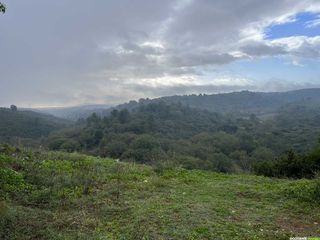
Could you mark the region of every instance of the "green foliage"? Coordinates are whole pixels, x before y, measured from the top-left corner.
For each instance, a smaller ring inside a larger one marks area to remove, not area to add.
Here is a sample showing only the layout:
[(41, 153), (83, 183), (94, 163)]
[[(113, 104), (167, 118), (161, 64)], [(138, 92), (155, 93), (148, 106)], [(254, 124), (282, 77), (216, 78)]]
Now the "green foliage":
[[(262, 166), (264, 161), (271, 161), (292, 147), (300, 152), (315, 144), (317, 133), (316, 129), (320, 127), (313, 124), (315, 118), (320, 117), (320, 111), (312, 110), (297, 106), (292, 106), (276, 115), (273, 120), (262, 121), (251, 113), (248, 117), (241, 117), (230, 115), (226, 115), (195, 109), (179, 104), (173, 104), (169, 105), (161, 101), (153, 103), (142, 103), (130, 112), (125, 109), (120, 110), (114, 109), (109, 116), (104, 117), (94, 114), (83, 123), (62, 131), (53, 133), (46, 142), (48, 147), (53, 150), (63, 150), (69, 152), (84, 152), (96, 155), (112, 157), (124, 160), (155, 165), (160, 164), (163, 160), (170, 161), (174, 165), (178, 164), (189, 169), (196, 168), (227, 172), (246, 172), (251, 171), (253, 163), (259, 162), (261, 167), (256, 167), (263, 174)], [(288, 124), (292, 118), (294, 118), (293, 124)], [(304, 133), (300, 132), (300, 127), (304, 129)], [(299, 112), (303, 110), (303, 116)], [(184, 162), (179, 156), (183, 156)]]
[[(109, 159), (93, 157), (75, 153), (55, 152), (27, 152), (13, 148), (5, 153), (1, 153), (4, 165), (0, 168), (7, 178), (1, 178), (7, 185), (16, 186), (15, 190), (0, 186), (0, 238), (5, 239), (52, 239), (253, 239), (286, 239), (290, 236), (314, 236), (318, 231), (317, 227), (320, 211), (314, 197), (318, 190), (316, 180), (283, 180), (247, 175), (223, 174), (199, 170), (187, 170), (172, 165), (172, 161), (163, 161), (154, 169), (149, 166), (120, 162)], [(152, 140), (144, 141), (151, 136), (144, 136), (134, 144), (140, 148), (151, 149), (159, 147), (159, 143)], [(198, 160), (188, 156), (176, 156), (176, 161), (198, 163)], [(297, 223), (304, 228), (297, 228)], [(215, 157), (222, 159), (223, 155)]]
[[(279, 113), (279, 108), (282, 112), (291, 107), (302, 106), (302, 107), (306, 106), (314, 108), (318, 108), (320, 101), (320, 88), (315, 88), (313, 89), (305, 89), (294, 91), (278, 93), (267, 93), (246, 91), (208, 95), (204, 94), (195, 95), (197, 94), (178, 96), (171, 96), (154, 99), (142, 99), (138, 102), (132, 101), (128, 103), (120, 105), (118, 109), (134, 109), (142, 105), (146, 105), (160, 102), (161, 101), (169, 105), (174, 104), (180, 104), (194, 108), (206, 110), (211, 112), (226, 113), (234, 113), (240, 116), (244, 116), (249, 117), (253, 120), (252, 116), (256, 115), (261, 116), (268, 116)], [(296, 122), (292, 118), (292, 123)], [(303, 113), (301, 112), (301, 117), (303, 117)], [(234, 128), (228, 128), (232, 131)]]
[(316, 176), (315, 181), (314, 179), (314, 184), (313, 197), (314, 201), (318, 203), (320, 202), (320, 176), (319, 172)]
[(259, 147), (257, 148), (252, 152), (252, 156), (253, 158), (258, 160), (259, 161), (266, 161), (270, 160), (275, 159), (275, 157), (274, 153), (271, 149), (264, 147)]
[(63, 151), (72, 152), (79, 151), (81, 148), (79, 143), (78, 142), (71, 139), (68, 139), (64, 141), (57, 147), (53, 147), (56, 149), (65, 150)]
[(320, 197), (320, 179), (319, 174), (311, 181), (310, 181), (303, 179), (295, 182), (291, 182), (289, 186), (284, 186), (283, 188), (283, 192), (289, 197), (297, 198), (301, 201), (309, 202), (314, 204), (319, 205)]
[(0, 154), (4, 154), (5, 155), (0, 155), (3, 159), (5, 159), (9, 157), (9, 155), (12, 155), (20, 151), (18, 150), (20, 149), (18, 149), (7, 144), (0, 144)]
[(126, 156), (130, 159), (134, 159), (138, 162), (143, 163), (149, 163), (161, 161), (164, 157), (164, 153), (160, 147), (160, 143), (154, 138), (152, 136), (146, 135), (142, 135), (138, 137), (131, 143), (132, 148), (132, 152), (128, 152)]
[(262, 175), (276, 177), (304, 178), (311, 178), (315, 177), (320, 170), (320, 148), (316, 147), (311, 151), (304, 154), (300, 155), (295, 154), (292, 150), (288, 152), (286, 156), (283, 156), (278, 159), (274, 160), (268, 160), (260, 162), (255, 163), (254, 168), (255, 173)]
[(42, 137), (46, 137), (50, 132), (69, 126), (70, 122), (52, 116), (29, 111), (18, 111), (16, 106), (11, 106), (11, 109), (4, 108), (0, 108), (0, 142), (13, 143), (18, 145), (23, 141), (20, 139), (29, 139), (30, 142), (35, 139), (39, 139)]
[(112, 141), (112, 143), (105, 147), (101, 147), (103, 148), (107, 148), (103, 150), (105, 151), (104, 153), (102, 149), (100, 152), (103, 156), (108, 156), (108, 155), (113, 158), (115, 158), (117, 159), (121, 157), (123, 153), (127, 150), (128, 146), (124, 143), (120, 141)]
[(45, 160), (41, 162), (41, 167), (48, 170), (52, 171), (63, 172), (72, 172), (73, 168), (73, 166), (72, 162), (64, 160)]
[(11, 169), (5, 168), (1, 168), (0, 171), (0, 189), (10, 192), (18, 191), (19, 189), (23, 188), (25, 184), (24, 183), (23, 176), (17, 172)]

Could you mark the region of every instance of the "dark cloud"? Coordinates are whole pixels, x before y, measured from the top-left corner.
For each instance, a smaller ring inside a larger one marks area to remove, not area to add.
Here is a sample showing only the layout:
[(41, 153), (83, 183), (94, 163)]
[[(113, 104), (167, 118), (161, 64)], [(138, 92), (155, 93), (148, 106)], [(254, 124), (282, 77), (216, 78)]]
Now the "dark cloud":
[(267, 45), (266, 43), (262, 42), (252, 42), (251, 44), (247, 44), (247, 45), (241, 48), (240, 48), (242, 52), (250, 56), (265, 56), (284, 55), (289, 53), (281, 46)]
[[(309, 38), (301, 39), (298, 47), (293, 47), (285, 39), (281, 41), (269, 41), (263, 39), (263, 28), (299, 11), (320, 9), (316, 0), (303, 0), (299, 1), (283, 0), (258, 1), (254, 0), (235, 1), (217, 0), (164, 0), (160, 1), (146, 0), (119, 0), (97, 1), (71, 0), (57, 1), (31, 0), (25, 1), (11, 0), (7, 2), (8, 12), (0, 17), (0, 85), (0, 105), (7, 105), (13, 103), (20, 105), (73, 105), (87, 103), (121, 102), (133, 98), (174, 94), (196, 91), (208, 92), (236, 90), (247, 85), (234, 85), (230, 75), (230, 83), (212, 84), (213, 79), (202, 83), (196, 79), (206, 74), (203, 69), (208, 66), (221, 66), (248, 57), (255, 57), (281, 55), (298, 58), (319, 58), (319, 40)], [(160, 79), (167, 79), (164, 84)], [(185, 84), (185, 78), (189, 79)]]

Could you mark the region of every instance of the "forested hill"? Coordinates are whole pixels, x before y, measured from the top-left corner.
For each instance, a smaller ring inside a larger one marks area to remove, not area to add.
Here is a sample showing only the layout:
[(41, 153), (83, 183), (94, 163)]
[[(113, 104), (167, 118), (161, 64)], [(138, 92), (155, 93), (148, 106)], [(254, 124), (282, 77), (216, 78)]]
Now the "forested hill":
[(285, 92), (274, 92), (270, 93), (262, 92), (254, 92), (246, 91), (227, 93), (215, 94), (207, 95), (207, 94), (174, 96), (170, 96), (151, 99), (141, 99), (138, 101), (132, 101), (113, 107), (110, 105), (94, 105), (54, 108), (30, 109), (30, 110), (42, 113), (53, 115), (57, 117), (74, 121), (83, 118), (89, 117), (92, 113), (96, 113), (100, 116), (105, 116), (110, 114), (113, 109), (121, 110), (124, 109), (130, 110), (152, 103), (164, 102), (168, 104), (179, 103), (188, 106), (212, 112), (227, 113), (232, 113), (244, 115), (252, 114), (261, 115), (277, 113), (283, 109), (288, 107), (291, 105), (308, 106), (309, 108), (315, 106), (320, 106), (320, 88), (314, 88)]
[(79, 121), (75, 127), (52, 133), (47, 141), (48, 147), (53, 150), (78, 151), (96, 155), (105, 156), (143, 163), (158, 164), (164, 161), (176, 164), (189, 168), (198, 168), (222, 171), (228, 171), (248, 170), (254, 162), (273, 158), (292, 148), (298, 151), (303, 151), (315, 145), (320, 133), (320, 128), (318, 124), (320, 117), (320, 107), (318, 110), (292, 106), (274, 116), (272, 120), (262, 121), (254, 115), (247, 117), (241, 117), (234, 115), (215, 113), (177, 104), (168, 104), (162, 102), (143, 105), (131, 111), (125, 110), (113, 110), (109, 116), (101, 117), (95, 114), (85, 120)]
[(315, 88), (311, 89), (305, 89), (286, 92), (272, 92), (268, 93), (264, 92), (254, 92), (246, 91), (227, 93), (207, 95), (205, 94), (196, 95), (172, 96), (164, 97), (153, 99), (140, 99), (139, 102), (135, 101), (131, 101), (128, 103), (122, 104), (117, 107), (119, 109), (132, 109), (138, 107), (139, 105), (153, 103), (162, 101), (169, 104), (174, 103), (180, 103), (192, 107), (207, 110), (213, 112), (248, 114), (255, 113), (253, 114), (260, 115), (274, 113), (289, 105), (298, 105), (311, 107), (320, 105), (320, 88)]
[(48, 135), (51, 132), (58, 129), (69, 126), (70, 122), (66, 120), (54, 117), (50, 115), (38, 113), (30, 111), (21, 111), (16, 109), (0, 108), (0, 141), (7, 141), (13, 137), (26, 138), (33, 138), (33, 139)]

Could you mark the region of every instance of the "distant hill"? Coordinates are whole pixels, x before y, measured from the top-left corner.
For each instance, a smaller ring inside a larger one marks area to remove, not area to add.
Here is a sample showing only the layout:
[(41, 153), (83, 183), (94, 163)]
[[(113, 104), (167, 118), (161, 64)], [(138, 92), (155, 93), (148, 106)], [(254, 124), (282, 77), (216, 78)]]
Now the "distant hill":
[(191, 107), (218, 113), (232, 113), (244, 115), (253, 114), (260, 116), (271, 116), (289, 105), (299, 105), (311, 107), (320, 106), (320, 88), (314, 88), (312, 89), (306, 89), (284, 92), (256, 92), (246, 91), (227, 93), (215, 94), (207, 95), (207, 94), (175, 96), (169, 96), (152, 99), (141, 99), (138, 101), (132, 101), (118, 105), (114, 107), (110, 105), (90, 105), (69, 107), (53, 108), (47, 108), (31, 109), (31, 110), (52, 115), (69, 120), (75, 121), (81, 118), (86, 118), (95, 113), (101, 116), (109, 115), (114, 109), (120, 110), (125, 109), (132, 110), (140, 106), (152, 103), (164, 102), (168, 104), (177, 103)]
[(14, 137), (25, 138), (30, 138), (34, 139), (46, 136), (51, 132), (68, 126), (70, 123), (69, 121), (55, 117), (51, 115), (39, 113), (31, 111), (14, 111), (10, 109), (6, 108), (0, 108), (0, 141), (5, 141), (9, 139)]
[(32, 109), (32, 110), (43, 113), (50, 114), (57, 117), (66, 119), (74, 121), (79, 119), (81, 118), (85, 118), (89, 117), (92, 113), (102, 114), (105, 110), (111, 107), (110, 105), (104, 105), (100, 104), (102, 105), (87, 105), (83, 106), (65, 107), (60, 107), (44, 108)]
[[(286, 92), (272, 92), (268, 93), (262, 92), (254, 92), (246, 91), (227, 93), (207, 95), (205, 94), (195, 95), (173, 96), (164, 97), (153, 99), (141, 99), (138, 101), (131, 101), (127, 103), (119, 105), (115, 108), (120, 109), (133, 109), (141, 105), (163, 101), (168, 104), (173, 103), (180, 103), (195, 108), (206, 110), (213, 112), (227, 113), (250, 114), (262, 115), (277, 112), (282, 108), (289, 105), (301, 105), (310, 107), (315, 106), (320, 106), (320, 88), (315, 88), (311, 89), (305, 89)], [(105, 112), (106, 113), (110, 112), (110, 110)]]

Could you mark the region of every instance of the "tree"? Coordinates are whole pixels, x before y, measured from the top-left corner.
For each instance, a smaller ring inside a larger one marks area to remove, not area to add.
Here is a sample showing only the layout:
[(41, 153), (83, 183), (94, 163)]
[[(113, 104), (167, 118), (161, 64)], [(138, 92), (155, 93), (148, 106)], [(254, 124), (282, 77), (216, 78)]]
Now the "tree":
[(10, 108), (13, 112), (16, 112), (17, 110), (17, 106), (13, 105), (11, 105)]
[(0, 2), (0, 11), (1, 13), (5, 13), (6, 9), (6, 6)]
[(117, 118), (119, 111), (117, 109), (113, 109), (115, 110), (112, 110), (111, 115), (113, 118)]
[(118, 118), (119, 122), (123, 124), (129, 121), (130, 115), (129, 111), (126, 109), (122, 110), (118, 113)]
[(159, 141), (157, 139), (150, 135), (141, 135), (135, 139), (132, 143), (129, 150), (130, 150), (127, 154), (129, 158), (141, 163), (155, 163), (163, 158), (165, 154), (161, 148)]
[(89, 117), (88, 117), (86, 121), (87, 121), (87, 125), (90, 126), (97, 126), (101, 120), (101, 118), (95, 113), (94, 113)]
[(122, 142), (118, 141), (114, 141), (116, 142), (112, 142), (109, 146), (108, 145), (106, 150), (110, 157), (115, 158), (120, 158), (123, 153), (125, 152), (128, 147), (127, 145)]

